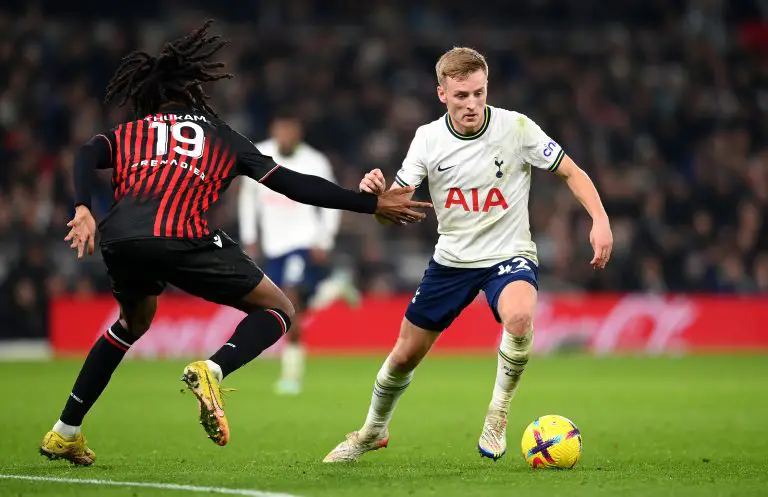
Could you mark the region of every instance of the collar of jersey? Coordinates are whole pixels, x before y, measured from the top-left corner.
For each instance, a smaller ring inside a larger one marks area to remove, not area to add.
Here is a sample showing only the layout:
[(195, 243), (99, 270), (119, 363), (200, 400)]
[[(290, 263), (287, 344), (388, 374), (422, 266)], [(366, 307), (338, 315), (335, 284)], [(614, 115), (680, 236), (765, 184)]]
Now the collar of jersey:
[(462, 140), (471, 140), (476, 139), (483, 135), (486, 131), (488, 129), (491, 117), (491, 108), (486, 105), (484, 112), (484, 120), (482, 125), (479, 130), (472, 134), (467, 135), (460, 133), (454, 128), (448, 113), (446, 113), (445, 118), (446, 125), (451, 134), (455, 137)]

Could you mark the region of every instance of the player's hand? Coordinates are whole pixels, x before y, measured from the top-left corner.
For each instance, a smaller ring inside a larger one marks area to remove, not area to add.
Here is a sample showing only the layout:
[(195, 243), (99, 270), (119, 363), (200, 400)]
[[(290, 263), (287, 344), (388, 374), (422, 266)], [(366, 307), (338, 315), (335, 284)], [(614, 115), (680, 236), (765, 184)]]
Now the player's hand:
[(594, 269), (604, 269), (609, 260), (611, 255), (613, 243), (613, 238), (608, 217), (598, 218), (594, 220), (590, 234), (590, 242), (594, 251), (593, 259), (590, 263)]
[(78, 259), (82, 259), (85, 254), (92, 255), (95, 249), (96, 227), (96, 223), (90, 211), (87, 207), (81, 205), (76, 208), (75, 216), (67, 225), (70, 229), (70, 231), (64, 240), (71, 243), (71, 248), (77, 249)]
[(364, 176), (359, 185), (360, 191), (378, 195), (383, 194), (386, 190), (386, 182), (383, 174), (381, 170), (377, 168), (372, 170)]
[(410, 200), (415, 188), (414, 186), (393, 188), (378, 195), (378, 204), (375, 214), (398, 224), (405, 224), (419, 222), (426, 217), (425, 213), (415, 211), (414, 208), (432, 208), (432, 203)]

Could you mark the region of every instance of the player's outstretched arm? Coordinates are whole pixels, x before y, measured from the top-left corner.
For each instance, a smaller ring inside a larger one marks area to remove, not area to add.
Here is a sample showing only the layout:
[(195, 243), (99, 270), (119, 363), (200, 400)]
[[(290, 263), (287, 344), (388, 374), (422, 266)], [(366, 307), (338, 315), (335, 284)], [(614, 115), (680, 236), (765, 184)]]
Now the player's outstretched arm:
[(610, 259), (613, 243), (613, 239), (608, 216), (602, 204), (599, 194), (589, 176), (566, 155), (555, 173), (565, 180), (571, 190), (592, 218), (593, 223), (590, 235), (590, 242), (595, 252), (591, 263), (594, 269), (604, 268)]
[(298, 202), (325, 208), (339, 209), (362, 213), (377, 214), (398, 223), (409, 223), (421, 221), (427, 215), (412, 209), (427, 208), (431, 207), (430, 203), (411, 200), (413, 187), (393, 189), (374, 196), (364, 192), (356, 192), (339, 186), (325, 179), (316, 176), (299, 173), (285, 168), (279, 167), (260, 181), (265, 186)]
[(92, 255), (95, 249), (96, 227), (95, 221), (90, 210), (92, 195), (93, 181), (96, 169), (105, 169), (111, 167), (111, 144), (105, 135), (96, 135), (79, 148), (74, 160), (73, 171), (75, 191), (75, 217), (66, 225), (71, 229), (64, 240), (71, 243), (71, 247), (77, 250), (79, 260), (85, 255)]

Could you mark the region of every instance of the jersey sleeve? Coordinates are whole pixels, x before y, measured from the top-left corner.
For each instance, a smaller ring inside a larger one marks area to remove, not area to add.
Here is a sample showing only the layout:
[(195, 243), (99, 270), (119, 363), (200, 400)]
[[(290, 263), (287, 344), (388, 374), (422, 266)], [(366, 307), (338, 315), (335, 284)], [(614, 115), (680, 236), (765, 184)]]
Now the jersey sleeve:
[(113, 167), (114, 148), (114, 133), (97, 134), (80, 147), (74, 158), (73, 173), (75, 192), (75, 206), (83, 205), (90, 209), (95, 170), (100, 169), (107, 169)]
[(258, 182), (261, 183), (279, 167), (272, 158), (261, 153), (257, 147), (249, 140), (240, 134), (233, 131), (233, 143), (236, 154), (236, 167), (238, 175), (243, 175), (253, 179)]
[(546, 134), (533, 120), (526, 116), (522, 115), (518, 116), (522, 137), (522, 157), (528, 164), (541, 169), (545, 169), (552, 172), (556, 171), (565, 155), (564, 151), (560, 145)]
[(411, 186), (418, 187), (427, 175), (427, 154), (426, 139), (423, 126), (417, 129), (407, 154), (395, 178), (396, 183), (401, 186)]

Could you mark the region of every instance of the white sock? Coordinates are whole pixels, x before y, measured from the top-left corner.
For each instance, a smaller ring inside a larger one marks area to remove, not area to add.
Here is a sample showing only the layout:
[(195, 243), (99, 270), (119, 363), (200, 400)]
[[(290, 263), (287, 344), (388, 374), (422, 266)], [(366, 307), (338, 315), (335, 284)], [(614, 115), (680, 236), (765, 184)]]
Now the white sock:
[(213, 374), (215, 378), (219, 384), (223, 381), (223, 374), (220, 366), (216, 363), (209, 359), (205, 361), (208, 367)]
[(69, 425), (64, 423), (60, 420), (58, 420), (51, 430), (57, 433), (66, 438), (70, 439), (75, 437), (81, 433), (81, 426), (77, 426)]
[(499, 349), (496, 380), (490, 405), (489, 410), (501, 411), (506, 416), (511, 400), (515, 393), (521, 377), (529, 358), (533, 340), (533, 330), (529, 330), (527, 334), (521, 337), (515, 336), (505, 330), (503, 334)]
[(287, 343), (283, 350), (281, 359), (282, 365), (282, 379), (290, 381), (301, 382), (303, 378), (304, 368), (304, 362), (305, 354), (304, 349), (300, 344), (294, 343)]
[(374, 385), (372, 398), (370, 407), (363, 427), (360, 431), (364, 433), (379, 433), (386, 429), (391, 419), (398, 400), (408, 386), (413, 376), (413, 371), (406, 373), (401, 373), (393, 371), (389, 368), (389, 359), (387, 359), (382, 366), (377, 375), (376, 381)]

